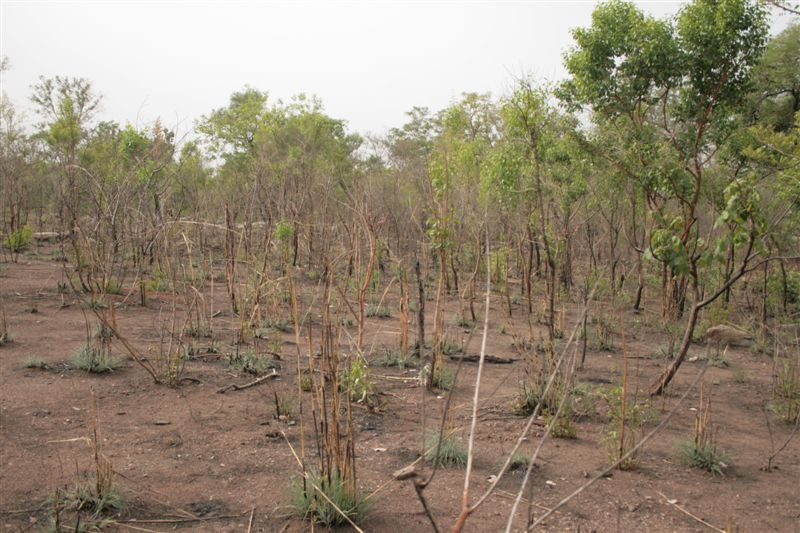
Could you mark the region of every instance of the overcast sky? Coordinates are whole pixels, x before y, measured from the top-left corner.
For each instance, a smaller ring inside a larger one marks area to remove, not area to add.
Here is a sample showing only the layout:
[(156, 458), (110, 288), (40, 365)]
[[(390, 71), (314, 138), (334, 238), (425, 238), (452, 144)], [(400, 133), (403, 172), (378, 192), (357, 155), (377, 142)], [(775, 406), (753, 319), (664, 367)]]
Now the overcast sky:
[[(416, 105), (438, 110), (465, 91), (504, 93), (516, 74), (531, 73), (542, 79), (555, 80), (563, 78), (562, 53), (571, 45), (570, 28), (588, 25), (594, 2), (304, 2), (300, 3), (137, 1), (32, 2), (0, 0), (0, 54), (10, 60), (11, 69), (2, 75), (2, 90), (32, 119), (28, 97), (39, 76), (85, 76), (104, 97), (100, 118), (144, 126), (160, 116), (165, 125), (182, 133), (189, 131), (198, 117), (226, 104), (231, 93), (247, 85), (269, 92), (271, 99), (286, 98), (301, 92), (319, 95), (329, 115), (347, 120), (351, 131), (380, 133), (405, 122), (404, 113)], [(677, 12), (680, 2), (640, 2), (645, 11), (661, 16)], [(773, 32), (787, 26), (788, 17), (773, 17)]]

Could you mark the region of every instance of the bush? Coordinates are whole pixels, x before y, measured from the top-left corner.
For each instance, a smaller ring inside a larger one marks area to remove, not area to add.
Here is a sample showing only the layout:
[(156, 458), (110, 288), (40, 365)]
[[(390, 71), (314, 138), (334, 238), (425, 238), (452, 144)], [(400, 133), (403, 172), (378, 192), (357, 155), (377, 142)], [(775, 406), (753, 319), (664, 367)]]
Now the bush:
[(373, 386), (369, 376), (369, 369), (366, 360), (360, 356), (355, 356), (350, 365), (345, 369), (341, 371), (339, 378), (339, 386), (341, 391), (347, 391), (351, 401), (362, 402), (366, 401), (373, 390)]
[(5, 237), (4, 242), (5, 246), (13, 253), (20, 253), (26, 250), (32, 241), (33, 232), (27, 225), (25, 227), (15, 230), (10, 233)]
[[(292, 506), (297, 517), (330, 527), (335, 527), (349, 523), (342, 513), (352, 522), (357, 523), (363, 520), (367, 512), (367, 502), (359, 496), (357, 487), (350, 487), (341, 477), (338, 472), (332, 472), (330, 476), (320, 476), (317, 472), (309, 471), (305, 484), (302, 477), (293, 480), (291, 491)], [(319, 492), (323, 493), (325, 497), (321, 496)]]

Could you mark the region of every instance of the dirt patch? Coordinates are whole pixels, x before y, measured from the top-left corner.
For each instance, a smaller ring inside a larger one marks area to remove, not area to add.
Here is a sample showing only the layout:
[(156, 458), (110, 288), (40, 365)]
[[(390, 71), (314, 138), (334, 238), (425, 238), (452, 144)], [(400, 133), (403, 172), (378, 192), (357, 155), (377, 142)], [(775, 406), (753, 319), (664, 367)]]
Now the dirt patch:
[[(294, 336), (282, 332), (281, 377), (257, 387), (218, 394), (218, 389), (232, 383), (244, 384), (254, 378), (230, 368), (224, 354), (232, 351), (233, 317), (221, 317), (220, 337), (200, 340), (185, 370), (186, 381), (173, 388), (154, 385), (144, 371), (128, 358), (115, 371), (99, 376), (73, 369), (65, 360), (86, 341), (85, 318), (78, 302), (55, 291), (61, 265), (29, 256), (3, 270), (0, 285), (13, 342), (0, 348), (0, 519), (7, 531), (33, 530), (47, 521), (52, 509), (44, 503), (55, 487), (68, 487), (92, 468), (93, 458), (85, 440), (91, 428), (90, 390), (95, 389), (99, 403), (98, 426), (101, 448), (113, 464), (119, 486), (133, 504), (117, 518), (151, 530), (246, 531), (252, 511), (254, 531), (303, 531), (308, 525), (289, 516), (289, 486), (299, 470), (287, 442), (299, 446), (299, 425), (296, 418), (275, 419), (274, 392), (290, 394), (296, 389)], [(763, 408), (770, 398), (772, 359), (737, 347), (726, 354), (729, 367), (710, 368), (704, 381), (712, 388), (714, 421), (719, 428), (718, 443), (731, 453), (731, 466), (722, 477), (685, 467), (677, 460), (676, 445), (691, 437), (698, 392), (694, 391), (660, 435), (644, 449), (638, 470), (613, 472), (549, 519), (544, 529), (555, 531), (701, 531), (707, 528), (673, 504), (720, 528), (731, 527), (744, 531), (796, 531), (800, 520), (800, 439), (793, 440), (776, 461), (775, 471), (761, 471), (772, 446)], [(430, 527), (409, 481), (392, 481), (392, 473), (417, 459), (422, 446), (423, 408), (426, 428), (436, 427), (445, 397), (424, 392), (409, 379), (418, 371), (372, 366), (379, 410), (355, 407), (359, 483), (366, 492), (377, 491), (364, 527), (368, 531), (426, 531)], [(608, 410), (602, 400), (594, 399), (594, 411), (577, 420), (577, 439), (548, 441), (534, 471), (525, 511), (537, 516), (605, 467), (609, 461), (603, 440)], [(513, 414), (524, 362), (488, 365), (482, 390), (472, 494), (481, 494), (516, 440), (526, 419)], [(666, 363), (654, 355), (663, 335), (632, 314), (628, 334), (632, 382), (645, 388)], [(167, 297), (155, 294), (145, 309), (119, 297), (117, 312), (120, 328), (144, 350), (158, 338), (153, 326)], [(442, 529), (450, 527), (460, 506), (463, 469), (440, 469), (425, 496)], [(468, 531), (494, 531), (503, 527), (523, 474), (516, 470), (501, 481), (500, 489), (468, 522)], [(502, 358), (517, 358), (509, 331), (525, 331), (528, 326), (522, 307), (508, 320), (499, 299), (492, 311), (488, 352)], [(577, 380), (590, 391), (617, 383), (623, 351), (590, 351)], [(476, 365), (464, 361), (453, 399), (453, 423), (465, 435)], [(669, 393), (652, 406), (659, 412), (670, 409), (692, 380), (701, 363), (685, 363)], [(391, 319), (370, 319), (365, 345), (392, 347), (398, 342)], [(772, 439), (781, 444), (791, 428), (772, 420)], [(537, 424), (524, 449), (531, 451), (543, 429)], [(43, 360), (46, 369), (24, 367), (31, 356)], [(477, 335), (473, 335), (468, 353), (478, 352)], [(575, 319), (575, 309), (567, 308), (566, 324)]]

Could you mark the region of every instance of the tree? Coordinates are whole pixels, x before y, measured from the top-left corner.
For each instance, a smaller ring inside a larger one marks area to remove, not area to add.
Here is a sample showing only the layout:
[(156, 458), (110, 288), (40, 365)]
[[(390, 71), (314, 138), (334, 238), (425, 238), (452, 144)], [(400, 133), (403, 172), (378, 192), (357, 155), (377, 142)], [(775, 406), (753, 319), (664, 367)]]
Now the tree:
[(56, 76), (52, 78), (41, 77), (39, 82), (32, 87), (33, 91), (31, 101), (35, 104), (42, 121), (38, 124), (39, 138), (43, 140), (62, 174), (62, 181), (59, 185), (59, 214), (63, 226), (71, 231), (78, 226), (78, 222), (81, 212), (81, 194), (80, 171), (76, 165), (80, 146), (86, 138), (91, 123), (99, 107), (101, 99), (87, 79)]
[[(652, 393), (662, 392), (682, 362), (690, 345), (699, 312), (726, 291), (707, 288), (700, 270), (707, 266), (718, 244), (744, 239), (737, 270), (721, 285), (727, 288), (747, 271), (756, 254), (755, 244), (760, 238), (757, 199), (748, 180), (741, 179), (719, 162), (716, 155), (732, 137), (731, 115), (743, 101), (751, 86), (750, 76), (767, 38), (766, 12), (760, 4), (744, 0), (696, 0), (682, 8), (674, 25), (642, 15), (631, 3), (615, 1), (602, 4), (595, 11), (591, 28), (575, 30), (576, 47), (565, 58), (571, 77), (562, 90), (570, 103), (586, 106), (622, 132), (628, 132), (638, 141), (619, 155), (609, 156), (634, 179), (639, 181), (645, 194), (656, 193), (664, 200), (650, 205), (653, 222), (649, 237), (648, 256), (659, 260), (666, 267), (668, 316), (681, 317), (689, 293), (693, 299), (678, 356), (653, 387)], [(727, 211), (740, 214), (733, 225), (714, 224), (712, 232), (703, 237), (700, 207), (708, 199), (725, 197)], [(738, 209), (738, 201), (744, 201), (752, 208)], [(727, 174), (727, 179), (712, 179), (715, 173)]]

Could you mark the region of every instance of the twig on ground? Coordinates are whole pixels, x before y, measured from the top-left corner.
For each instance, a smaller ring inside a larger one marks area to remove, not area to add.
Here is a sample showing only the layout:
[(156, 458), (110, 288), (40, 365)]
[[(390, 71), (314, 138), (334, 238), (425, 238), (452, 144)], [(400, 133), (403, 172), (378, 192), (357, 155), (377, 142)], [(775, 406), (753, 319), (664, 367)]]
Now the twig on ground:
[(720, 529), (716, 527), (704, 520), (698, 517), (676, 503), (675, 500), (669, 498), (659, 491), (656, 491), (659, 495), (663, 497), (668, 504), (671, 505), (698, 522), (715, 531), (719, 533), (726, 533), (725, 530)]
[(241, 390), (247, 389), (258, 385), (270, 379), (278, 377), (280, 375), (274, 369), (271, 374), (266, 375), (244, 385), (230, 384), (217, 390), (217, 393), (224, 393), (230, 390), (236, 391)]

